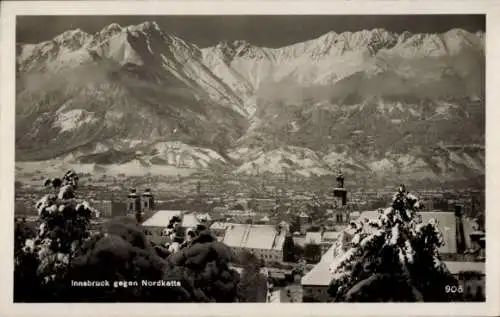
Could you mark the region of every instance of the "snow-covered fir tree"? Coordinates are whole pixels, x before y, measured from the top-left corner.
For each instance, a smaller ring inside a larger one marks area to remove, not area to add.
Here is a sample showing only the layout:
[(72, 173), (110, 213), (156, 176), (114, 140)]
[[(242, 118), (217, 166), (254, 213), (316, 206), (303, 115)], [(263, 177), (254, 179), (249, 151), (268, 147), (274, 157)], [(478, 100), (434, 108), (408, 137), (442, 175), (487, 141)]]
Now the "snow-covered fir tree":
[(334, 258), (330, 267), (331, 281), (328, 291), (335, 301), (368, 302), (394, 301), (399, 302), (412, 301), (438, 302), (458, 300), (458, 296), (445, 292), (446, 286), (457, 286), (458, 281), (452, 276), (440, 258), (438, 250), (444, 243), (443, 237), (439, 230), (437, 221), (433, 219), (427, 223), (423, 222), (417, 211), (421, 208), (421, 204), (416, 196), (408, 192), (402, 185), (393, 198), (392, 205), (386, 209), (379, 209), (377, 219), (362, 219), (356, 222), (352, 222), (335, 245)]

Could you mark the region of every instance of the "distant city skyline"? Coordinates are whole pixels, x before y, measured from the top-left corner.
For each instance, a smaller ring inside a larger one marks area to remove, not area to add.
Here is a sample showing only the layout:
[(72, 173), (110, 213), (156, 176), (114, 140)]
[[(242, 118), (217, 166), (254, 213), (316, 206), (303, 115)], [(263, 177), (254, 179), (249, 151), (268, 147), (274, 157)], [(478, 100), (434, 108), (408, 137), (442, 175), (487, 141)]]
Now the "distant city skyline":
[(92, 16), (17, 16), (16, 39), (18, 43), (36, 43), (48, 40), (67, 30), (79, 28), (89, 33), (93, 33), (112, 23), (117, 23), (123, 26), (138, 24), (147, 21), (156, 21), (162, 30), (202, 47), (214, 45), (221, 41), (245, 40), (255, 45), (270, 47), (280, 47), (314, 38), (331, 31), (340, 32), (350, 31), (354, 32), (365, 29), (383, 28), (389, 31), (400, 33), (404, 31), (415, 33), (442, 33), (454, 28), (461, 28), (471, 32), (485, 31), (486, 21), (485, 15), (278, 15), (252, 15), (168, 16), (103, 16), (96, 15)]

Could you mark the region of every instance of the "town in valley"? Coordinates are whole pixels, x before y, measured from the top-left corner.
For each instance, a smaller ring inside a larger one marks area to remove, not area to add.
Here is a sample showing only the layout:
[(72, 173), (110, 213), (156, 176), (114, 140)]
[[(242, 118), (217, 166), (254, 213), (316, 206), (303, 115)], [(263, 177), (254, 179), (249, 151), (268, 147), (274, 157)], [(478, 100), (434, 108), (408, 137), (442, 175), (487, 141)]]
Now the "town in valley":
[(223, 15), (89, 16), (16, 16), (16, 53), (14, 263), (14, 302), (485, 302), (486, 280), (485, 122), (486, 118), (485, 72), (486, 15), (308, 15)]

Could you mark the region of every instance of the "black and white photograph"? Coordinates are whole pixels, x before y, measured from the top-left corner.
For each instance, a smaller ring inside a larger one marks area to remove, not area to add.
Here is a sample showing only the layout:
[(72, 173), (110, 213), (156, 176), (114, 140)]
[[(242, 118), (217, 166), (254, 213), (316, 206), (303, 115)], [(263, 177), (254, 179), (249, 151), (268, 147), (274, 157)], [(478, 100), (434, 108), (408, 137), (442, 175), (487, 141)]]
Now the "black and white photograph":
[(303, 14), (242, 14), (233, 15), (215, 14), (97, 15), (16, 15), (15, 26), (15, 163), (13, 228), (13, 303), (390, 303), (485, 303), (486, 299), (486, 199), (486, 33), (486, 14)]

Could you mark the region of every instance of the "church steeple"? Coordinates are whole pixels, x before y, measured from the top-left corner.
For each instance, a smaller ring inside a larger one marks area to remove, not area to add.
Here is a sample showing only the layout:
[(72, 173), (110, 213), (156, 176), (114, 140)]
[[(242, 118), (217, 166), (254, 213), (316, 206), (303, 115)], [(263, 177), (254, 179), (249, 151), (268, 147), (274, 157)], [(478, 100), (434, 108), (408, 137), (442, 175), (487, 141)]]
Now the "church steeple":
[(154, 205), (154, 197), (151, 192), (151, 189), (147, 187), (142, 195), (142, 201), (141, 199), (142, 205), (142, 211), (146, 212), (150, 212), (154, 210), (155, 206)]
[(127, 197), (128, 199), (127, 208), (127, 212), (129, 215), (133, 215), (137, 218), (139, 218), (142, 212), (142, 207), (140, 195), (138, 195), (136, 189), (132, 188), (129, 193)]
[(337, 180), (337, 186), (334, 190), (334, 197), (336, 197), (337, 201), (337, 205), (338, 207), (342, 207), (346, 206), (347, 202), (347, 191), (344, 187), (344, 176), (341, 170), (339, 169), (336, 180)]
[(344, 188), (344, 176), (341, 170), (339, 169), (338, 171), (336, 181), (337, 179), (337, 188)]

